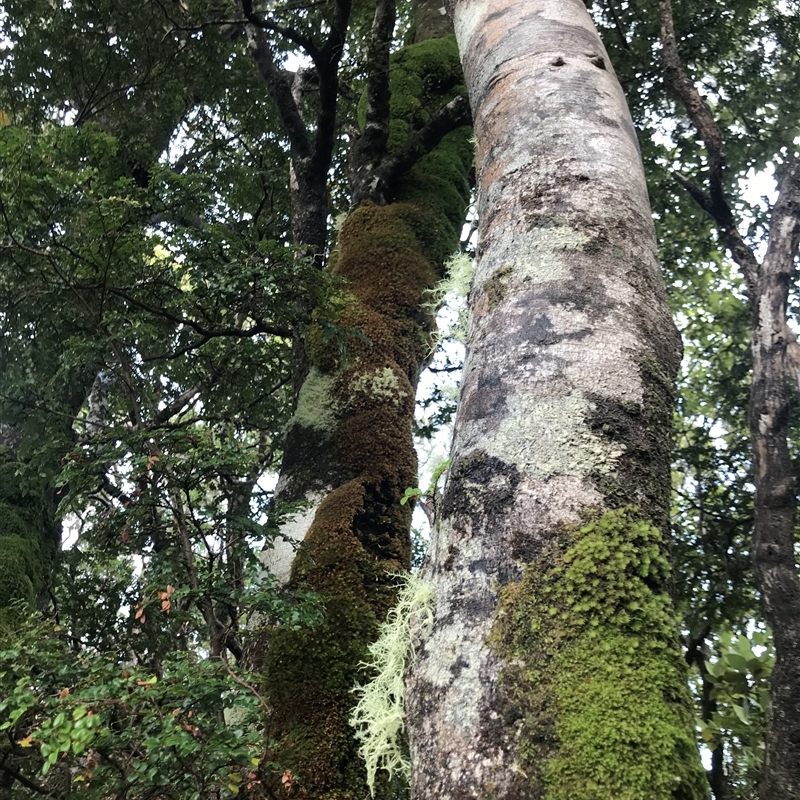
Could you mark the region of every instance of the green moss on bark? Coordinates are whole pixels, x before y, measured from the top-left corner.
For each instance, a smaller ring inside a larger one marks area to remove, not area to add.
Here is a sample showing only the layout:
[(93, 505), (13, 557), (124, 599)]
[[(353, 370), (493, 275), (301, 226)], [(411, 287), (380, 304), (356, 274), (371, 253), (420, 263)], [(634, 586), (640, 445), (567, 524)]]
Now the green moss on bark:
[(43, 583), (44, 570), (43, 555), (37, 528), (26, 516), (25, 510), (18, 510), (7, 503), (0, 501), (0, 610), (18, 601), (32, 602)]
[(534, 562), (527, 565), (523, 580), (504, 588), (493, 635), (494, 647), (508, 665), (502, 677), (509, 696), (508, 718), (520, 720), (521, 767), (546, 800), (701, 800), (709, 794), (694, 738), (692, 712), (686, 684), (686, 667), (676, 640), (677, 625), (666, 588), (670, 573), (660, 532), (632, 506), (587, 518), (584, 524), (564, 528)]

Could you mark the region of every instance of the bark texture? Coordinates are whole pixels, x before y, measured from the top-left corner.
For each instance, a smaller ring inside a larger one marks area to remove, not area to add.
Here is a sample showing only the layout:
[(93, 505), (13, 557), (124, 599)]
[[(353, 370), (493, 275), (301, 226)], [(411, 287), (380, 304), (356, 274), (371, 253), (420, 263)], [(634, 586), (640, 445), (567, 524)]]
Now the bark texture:
[(577, 800), (703, 798), (709, 792), (694, 741), (693, 718), (668, 590), (667, 525), (673, 384), (681, 344), (667, 308), (636, 135), (612, 67), (582, 2), (575, 0), (476, 0), (455, 3), (454, 20), (474, 117), (480, 227), (467, 353), (449, 475), (426, 571), (437, 589), (434, 630), (421, 645), (408, 684), (413, 797)]

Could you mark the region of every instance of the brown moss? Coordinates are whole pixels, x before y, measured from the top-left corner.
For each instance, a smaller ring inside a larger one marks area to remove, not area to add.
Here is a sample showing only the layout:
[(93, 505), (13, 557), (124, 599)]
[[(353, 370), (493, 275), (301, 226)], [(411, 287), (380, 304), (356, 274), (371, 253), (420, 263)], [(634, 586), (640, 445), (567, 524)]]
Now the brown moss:
[[(367, 202), (350, 214), (340, 230), (333, 273), (345, 280), (345, 289), (335, 308), (320, 313), (306, 343), (318, 392), (312, 395), (321, 412), (310, 417), (315, 429), (296, 421), (287, 441), (309, 458), (323, 450), (325, 478), (334, 488), (322, 501), (293, 566), (292, 580), (318, 592), (325, 605), (324, 623), (310, 630), (272, 632), (264, 663), (266, 697), (274, 711), (270, 721), (274, 759), (293, 772), (307, 796), (320, 800), (361, 800), (368, 795), (365, 773), (348, 720), (353, 703), (352, 686), (366, 678), (362, 673), (367, 648), (396, 596), (396, 571), (410, 568), (410, 505), (399, 504), (406, 488), (417, 483), (417, 463), (411, 431), (417, 377), (430, 348), (432, 319), (423, 306), (427, 292), (443, 274), (443, 261), (456, 250), (462, 219), (469, 197), (468, 174), (473, 160), (466, 130), (449, 136), (401, 181), (396, 202), (382, 207)], [(423, 69), (413, 94), (394, 91), (395, 133), (403, 131), (401, 143), (459, 89), (462, 82), (454, 37), (443, 43), (434, 43), (394, 59), (404, 70)], [(323, 314), (330, 323), (358, 334), (345, 337), (344, 350), (325, 333)], [(309, 487), (318, 464), (290, 462), (295, 472), (305, 470)], [(302, 433), (323, 444), (315, 449), (295, 441)], [(393, 788), (379, 784), (378, 797), (393, 797)], [(274, 795), (286, 794), (277, 779)], [(320, 429), (321, 420), (329, 420), (325, 430)]]
[(513, 267), (505, 267), (494, 273), (485, 283), (482, 290), (488, 302), (489, 309), (495, 309), (507, 295), (509, 290), (508, 278), (513, 274)]
[(342, 800), (361, 800), (366, 794), (365, 782), (347, 721), (352, 704), (351, 688), (357, 680), (363, 679), (361, 662), (377, 625), (394, 601), (394, 572), (408, 563), (408, 554), (391, 533), (395, 525), (387, 519), (384, 526), (376, 525), (369, 510), (374, 489), (356, 478), (333, 490), (322, 502), (293, 567), (293, 579), (314, 588), (325, 600), (325, 619), (319, 627), (297, 631), (279, 630), (270, 639), (264, 664), (268, 679), (269, 700), (274, 710), (271, 724), (279, 735), (273, 746), (282, 766), (287, 763), (308, 796)]

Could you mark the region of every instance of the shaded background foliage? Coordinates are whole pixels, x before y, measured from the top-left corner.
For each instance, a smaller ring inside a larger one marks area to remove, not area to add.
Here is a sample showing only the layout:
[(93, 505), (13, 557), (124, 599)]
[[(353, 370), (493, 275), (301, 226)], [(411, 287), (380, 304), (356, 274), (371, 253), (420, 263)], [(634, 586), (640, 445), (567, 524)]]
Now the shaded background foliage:
[[(0, 789), (19, 796), (66, 795), (77, 779), (86, 797), (222, 797), (258, 791), (265, 775), (282, 774), (268, 752), (256, 678), (246, 672), (248, 648), (265, 628), (317, 625), (322, 611), (312, 593), (283, 591), (259, 571), (257, 554), (292, 508), (275, 508), (264, 474), (276, 468), (292, 407), (290, 341), (313, 323), (347, 350), (349, 335), (335, 324), (343, 289), (291, 247), (288, 143), (242, 37), (240, 9), (218, 0), (194, 3), (12, 2), (3, 7), (0, 79), (0, 541), (0, 729)], [(592, 9), (628, 98), (640, 138), (671, 300), (686, 347), (676, 424), (673, 521), (675, 586), (688, 661), (693, 664), (701, 735), (709, 747), (714, 798), (755, 798), (771, 655), (750, 567), (752, 488), (746, 414), (750, 363), (749, 314), (743, 284), (706, 218), (669, 173), (700, 177), (707, 165), (695, 132), (663, 86), (657, 12), (641, 0), (602, 0)], [(770, 203), (744, 192), (743, 180), (777, 168), (800, 131), (800, 15), (794, 3), (685, 1), (674, 6), (681, 54), (724, 128), (727, 158), (726, 186), (753, 247), (763, 246)], [(331, 218), (348, 210), (348, 156), (364, 81), (365, 49), (373, 8), (356, 2), (340, 71), (338, 131), (330, 177)], [(268, 44), (278, 60), (323, 30), (340, 6), (322, 3), (276, 5)], [(310, 117), (320, 101), (312, 74), (302, 93), (302, 107)], [(409, 9), (401, 7), (398, 47), (411, 27)], [(30, 620), (15, 600), (37, 601), (39, 614)], [(78, 542), (60, 551), (62, 530)], [(220, 724), (235, 705), (237, 723)]]
[[(640, 134), (664, 268), (675, 315), (684, 340), (685, 353), (676, 418), (675, 489), (673, 515), (675, 587), (683, 622), (688, 660), (697, 668), (697, 695), (703, 738), (712, 749), (710, 778), (714, 797), (756, 797), (765, 711), (765, 685), (772, 659), (763, 625), (751, 564), (752, 499), (753, 485), (747, 416), (751, 360), (749, 337), (750, 313), (743, 279), (715, 234), (712, 222), (671, 175), (675, 171), (701, 185), (709, 163), (702, 142), (678, 101), (667, 92), (660, 64), (661, 47), (657, 12), (637, 2), (609, 2), (594, 4)], [(760, 2), (705, 3), (686, 1), (672, 5), (680, 56), (723, 131), (726, 162), (724, 188), (748, 245), (763, 253), (774, 196), (761, 198), (746, 184), (759, 174), (769, 175), (781, 168), (798, 137), (798, 13), (797, 5)], [(743, 650), (728, 662), (736, 644)], [(796, 423), (790, 434), (796, 443)]]

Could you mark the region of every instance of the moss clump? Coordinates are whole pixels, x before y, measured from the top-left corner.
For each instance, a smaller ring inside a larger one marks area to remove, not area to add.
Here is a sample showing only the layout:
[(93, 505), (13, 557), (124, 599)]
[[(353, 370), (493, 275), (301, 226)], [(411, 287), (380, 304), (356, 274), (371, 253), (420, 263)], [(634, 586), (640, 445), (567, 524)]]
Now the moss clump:
[(43, 559), (36, 528), (10, 505), (0, 501), (0, 609), (18, 601), (31, 602), (42, 585), (44, 571), (43, 566)]
[[(311, 587), (325, 600), (325, 617), (319, 626), (297, 630), (280, 629), (272, 633), (265, 655), (266, 689), (271, 707), (270, 732), (275, 736), (274, 749), (279, 764), (289, 767), (308, 796), (328, 800), (362, 800), (367, 791), (364, 767), (357, 754), (358, 747), (348, 722), (353, 704), (352, 686), (366, 677), (364, 661), (369, 643), (374, 640), (378, 626), (393, 604), (396, 596), (396, 573), (409, 559), (402, 546), (375, 522), (372, 494), (376, 491), (357, 478), (333, 490), (321, 504), (292, 569), (293, 580)], [(384, 781), (378, 785), (378, 797), (389, 798), (392, 792)], [(280, 785), (276, 779), (275, 794), (281, 796)]]
[(511, 718), (521, 719), (521, 767), (547, 800), (699, 800), (709, 795), (693, 734), (693, 718), (686, 682), (686, 667), (676, 642), (676, 623), (666, 588), (670, 574), (660, 532), (632, 506), (587, 518), (584, 524), (563, 529), (535, 562), (528, 565), (523, 580), (507, 587), (503, 592), (493, 637), (494, 645), (509, 666), (502, 677), (508, 693)]

